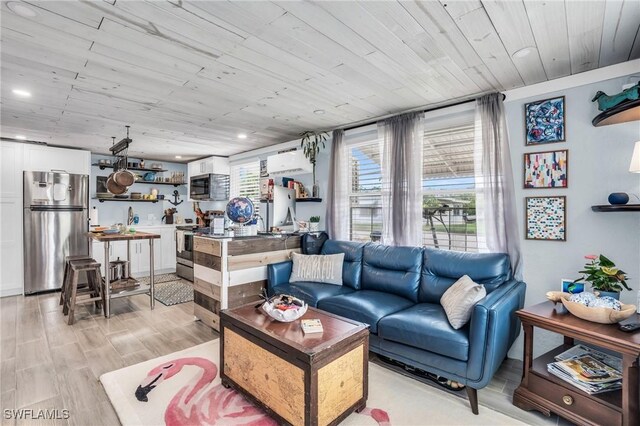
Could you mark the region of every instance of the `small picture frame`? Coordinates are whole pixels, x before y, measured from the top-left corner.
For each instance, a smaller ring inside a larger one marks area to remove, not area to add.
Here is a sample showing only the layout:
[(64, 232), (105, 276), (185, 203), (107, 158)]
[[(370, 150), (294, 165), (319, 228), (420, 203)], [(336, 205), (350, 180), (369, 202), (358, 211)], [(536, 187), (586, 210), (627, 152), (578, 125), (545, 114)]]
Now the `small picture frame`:
[(565, 96), (561, 96), (553, 98), (545, 99), (524, 104), (525, 134), (526, 145), (532, 145), (562, 142), (566, 141), (565, 116)]
[(559, 150), (557, 151), (552, 151), (525, 153), (523, 159), (524, 181), (523, 189), (546, 188), (568, 188), (568, 150)]
[(562, 279), (561, 284), (561, 291), (567, 293), (575, 294), (579, 293), (584, 292), (586, 283), (582, 281), (575, 282), (571, 279)]
[(539, 196), (537, 197), (526, 197), (525, 202), (525, 238), (529, 240), (566, 241), (566, 196), (551, 196), (547, 197)]

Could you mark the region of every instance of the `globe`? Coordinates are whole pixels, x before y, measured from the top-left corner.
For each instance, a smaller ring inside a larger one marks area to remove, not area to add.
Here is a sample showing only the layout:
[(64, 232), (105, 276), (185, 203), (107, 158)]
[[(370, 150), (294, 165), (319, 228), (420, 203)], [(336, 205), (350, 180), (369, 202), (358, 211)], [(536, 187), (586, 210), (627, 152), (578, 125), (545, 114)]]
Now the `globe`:
[(249, 198), (245, 197), (233, 197), (228, 203), (226, 207), (226, 213), (228, 218), (232, 221), (236, 223), (246, 223), (252, 220), (255, 212), (254, 204)]

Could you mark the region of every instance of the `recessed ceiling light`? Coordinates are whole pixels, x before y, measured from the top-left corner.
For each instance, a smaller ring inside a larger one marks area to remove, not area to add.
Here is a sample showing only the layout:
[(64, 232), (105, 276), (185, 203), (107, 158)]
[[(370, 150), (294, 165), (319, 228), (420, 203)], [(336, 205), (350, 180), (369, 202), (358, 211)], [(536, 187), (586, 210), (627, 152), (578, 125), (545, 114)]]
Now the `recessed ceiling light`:
[(14, 94), (21, 97), (31, 97), (31, 93), (25, 90), (19, 89), (13, 89), (12, 92)]
[(325, 113), (325, 110), (321, 109), (317, 109), (319, 110), (315, 110), (314, 113), (317, 114), (321, 115)]
[(17, 135), (16, 134), (15, 139), (22, 140), (26, 140), (26, 136), (22, 135)]
[(22, 3), (18, 2), (7, 2), (7, 7), (12, 11), (18, 15), (25, 17), (34, 17), (38, 15), (36, 11), (30, 8)]
[(534, 49), (533, 47), (525, 47), (516, 51), (512, 54), (512, 57), (517, 58), (523, 58), (529, 55)]
[(247, 137), (247, 135), (243, 133), (241, 133), (237, 135), (237, 138), (240, 139), (246, 139)]
[(178, 159), (182, 159), (182, 156), (180, 155), (176, 155), (175, 158)]

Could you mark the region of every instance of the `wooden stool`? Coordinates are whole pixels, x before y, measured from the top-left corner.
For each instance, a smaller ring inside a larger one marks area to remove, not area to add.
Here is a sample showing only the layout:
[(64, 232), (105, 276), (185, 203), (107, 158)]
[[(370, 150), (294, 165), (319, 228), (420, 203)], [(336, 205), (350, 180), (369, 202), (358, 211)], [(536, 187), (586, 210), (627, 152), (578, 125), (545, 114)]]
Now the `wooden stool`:
[(70, 274), (70, 261), (75, 260), (94, 260), (88, 255), (71, 255), (65, 257), (65, 262), (63, 278), (63, 282), (61, 288), (61, 293), (60, 298), (59, 305), (64, 305), (64, 297), (66, 290), (67, 281)]
[[(68, 324), (71, 325), (74, 323), (74, 314), (76, 302), (82, 304), (96, 302), (101, 302), (101, 306), (104, 311), (105, 304), (105, 295), (102, 289), (102, 279), (100, 271), (101, 264), (92, 259), (87, 260), (74, 260), (70, 261), (70, 272), (65, 293), (65, 301), (63, 309), (64, 314), (69, 315)], [(85, 289), (78, 290), (78, 284), (79, 278), (81, 271), (86, 273), (89, 286)], [(84, 296), (90, 296), (85, 298)]]

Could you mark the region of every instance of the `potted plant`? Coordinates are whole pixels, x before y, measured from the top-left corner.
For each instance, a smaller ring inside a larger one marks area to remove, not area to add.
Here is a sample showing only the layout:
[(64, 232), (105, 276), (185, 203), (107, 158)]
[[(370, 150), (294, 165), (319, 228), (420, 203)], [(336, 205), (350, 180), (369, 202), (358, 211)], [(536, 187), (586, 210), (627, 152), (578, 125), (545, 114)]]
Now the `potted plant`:
[(619, 300), (620, 291), (624, 289), (631, 290), (626, 283), (627, 277), (625, 272), (617, 268), (613, 261), (601, 254), (599, 256), (593, 255), (588, 255), (584, 258), (591, 261), (585, 265), (584, 270), (578, 272), (584, 275), (573, 282), (584, 280), (591, 283), (592, 289), (599, 292), (601, 296), (609, 296)]
[(319, 197), (319, 187), (316, 181), (316, 167), (317, 155), (321, 149), (325, 148), (325, 142), (328, 136), (329, 135), (325, 132), (305, 131), (299, 135), (302, 137), (300, 146), (303, 148), (303, 152), (305, 156), (311, 162), (313, 169), (313, 186), (312, 195), (315, 199)]
[(309, 226), (310, 232), (315, 232), (319, 231), (319, 228), (320, 216), (311, 216), (309, 220)]

